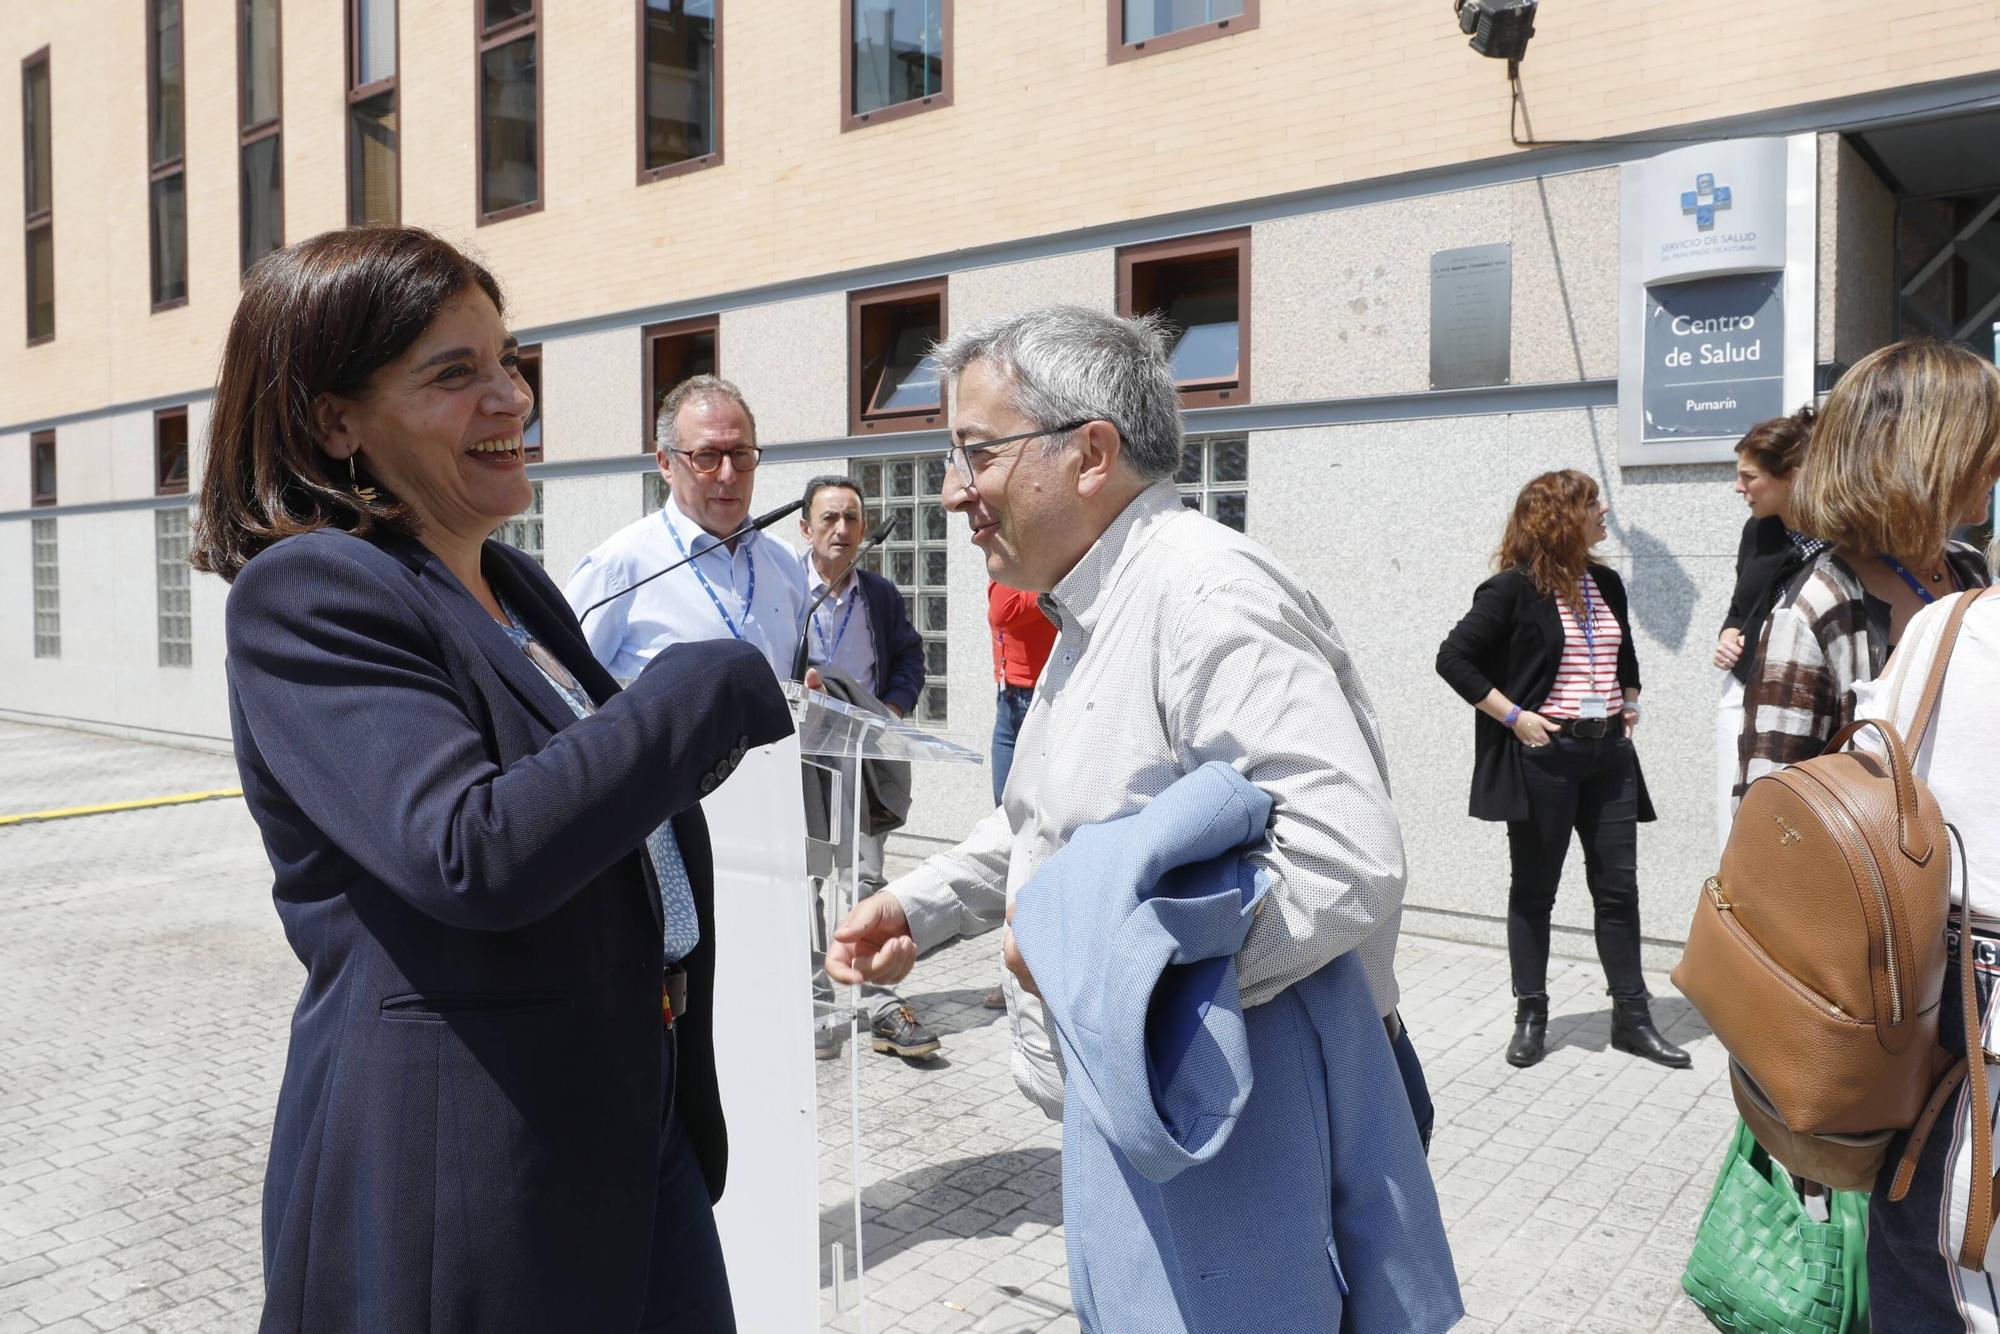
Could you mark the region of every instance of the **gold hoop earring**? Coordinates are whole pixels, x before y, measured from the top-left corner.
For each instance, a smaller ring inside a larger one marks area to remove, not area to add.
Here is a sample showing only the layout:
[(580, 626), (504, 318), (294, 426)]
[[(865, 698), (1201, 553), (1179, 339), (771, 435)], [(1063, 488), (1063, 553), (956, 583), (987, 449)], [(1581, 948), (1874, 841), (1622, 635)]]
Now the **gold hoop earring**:
[(362, 486), (359, 482), (354, 455), (348, 457), (351, 488), (358, 500), (365, 505), (373, 505), (379, 501), (379, 491), (373, 486)]

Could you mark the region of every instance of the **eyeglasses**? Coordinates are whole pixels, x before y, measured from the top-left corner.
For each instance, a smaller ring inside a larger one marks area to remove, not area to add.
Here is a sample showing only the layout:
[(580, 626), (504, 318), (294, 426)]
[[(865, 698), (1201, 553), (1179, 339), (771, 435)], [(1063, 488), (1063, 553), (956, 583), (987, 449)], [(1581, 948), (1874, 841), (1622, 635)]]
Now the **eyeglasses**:
[(1080, 429), (1093, 421), (1109, 419), (1094, 417), (1077, 420), (1061, 425), (968, 445), (955, 443), (945, 447), (948, 460), (963, 485), (969, 488), (975, 485), (975, 460), (989, 457), (991, 452), (998, 447), (1042, 437), (1067, 434)]
[(685, 459), (689, 467), (697, 474), (707, 476), (718, 472), (725, 457), (730, 461), (737, 473), (751, 472), (757, 467), (762, 451), (762, 447), (750, 446), (724, 451), (709, 449), (690, 451), (676, 449), (671, 452)]

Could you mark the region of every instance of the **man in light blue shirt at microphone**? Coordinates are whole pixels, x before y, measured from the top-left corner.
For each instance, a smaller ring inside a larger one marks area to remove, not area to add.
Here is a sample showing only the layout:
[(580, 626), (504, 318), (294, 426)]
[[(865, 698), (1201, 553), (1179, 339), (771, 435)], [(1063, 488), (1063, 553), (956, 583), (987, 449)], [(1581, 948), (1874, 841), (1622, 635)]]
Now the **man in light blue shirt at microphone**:
[[(676, 385), (662, 404), (656, 423), (656, 457), (671, 494), (661, 509), (620, 530), (580, 561), (564, 589), (593, 653), (621, 683), (635, 678), (655, 653), (668, 644), (734, 637), (759, 648), (779, 680), (789, 679), (809, 597), (805, 565), (788, 545), (757, 530), (725, 542), (751, 519), (756, 467), (760, 454), (752, 412), (734, 383), (704, 374)], [(691, 555), (693, 561), (620, 597), (616, 595)]]

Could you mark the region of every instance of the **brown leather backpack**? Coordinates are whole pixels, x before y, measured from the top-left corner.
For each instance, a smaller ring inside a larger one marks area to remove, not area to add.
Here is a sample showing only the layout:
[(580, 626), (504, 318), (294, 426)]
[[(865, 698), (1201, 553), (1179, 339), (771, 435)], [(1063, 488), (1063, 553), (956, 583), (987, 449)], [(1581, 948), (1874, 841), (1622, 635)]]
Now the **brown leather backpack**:
[[(1748, 1077), (1757, 1097), (1737, 1096), (1780, 1123), (1758, 1139), (1772, 1156), (1804, 1176), (1843, 1156), (1848, 1174), (1871, 1180), (1889, 1140), (1878, 1132), (1916, 1127), (1890, 1198), (1905, 1194), (1930, 1125), (1967, 1070), (1937, 1047), (1952, 855), (1942, 814), (1911, 764), (1928, 731), (1953, 645), (1975, 593), (1959, 599), (1947, 621), (1906, 743), (1886, 721), (1863, 719), (1843, 728), (1820, 755), (1751, 782), (1738, 808), (1717, 874), (1706, 881), (1673, 982), (1698, 1010), (1733, 1059), (1733, 1078)], [(1975, 1117), (1972, 1217), (1986, 1225), (1968, 1229), (1966, 1251), (1979, 1269), (1992, 1220), (1991, 1137), (1983, 1117)], [(1845, 747), (1863, 729), (1873, 729), (1886, 742), (1886, 756)], [(1966, 1031), (1974, 1048), (1981, 1031), (1966, 966)], [(1985, 1099), (1984, 1062), (1971, 1066), (1976, 1099)]]

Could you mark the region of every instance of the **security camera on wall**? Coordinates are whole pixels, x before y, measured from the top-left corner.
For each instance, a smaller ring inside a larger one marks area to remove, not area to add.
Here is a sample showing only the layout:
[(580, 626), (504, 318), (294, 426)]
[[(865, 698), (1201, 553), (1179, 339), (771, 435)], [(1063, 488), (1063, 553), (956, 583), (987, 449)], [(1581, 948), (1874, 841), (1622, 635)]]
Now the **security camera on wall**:
[(1516, 62), (1524, 58), (1528, 42), (1534, 34), (1534, 20), (1538, 4), (1537, 0), (1455, 0), (1455, 11), (1461, 31), (1469, 35), (1471, 49), (1484, 56)]

